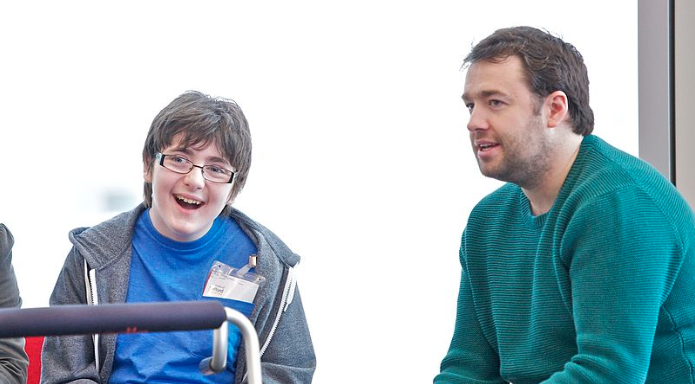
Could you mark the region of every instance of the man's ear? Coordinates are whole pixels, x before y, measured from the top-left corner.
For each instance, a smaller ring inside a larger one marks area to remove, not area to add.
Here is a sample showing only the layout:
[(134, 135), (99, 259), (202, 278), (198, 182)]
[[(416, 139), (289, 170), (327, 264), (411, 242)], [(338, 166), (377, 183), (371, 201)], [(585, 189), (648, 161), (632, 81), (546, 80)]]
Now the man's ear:
[(569, 119), (569, 108), (567, 95), (562, 91), (556, 91), (545, 97), (545, 106), (548, 112), (547, 119), (547, 126), (550, 128), (554, 128), (558, 126), (566, 120)]

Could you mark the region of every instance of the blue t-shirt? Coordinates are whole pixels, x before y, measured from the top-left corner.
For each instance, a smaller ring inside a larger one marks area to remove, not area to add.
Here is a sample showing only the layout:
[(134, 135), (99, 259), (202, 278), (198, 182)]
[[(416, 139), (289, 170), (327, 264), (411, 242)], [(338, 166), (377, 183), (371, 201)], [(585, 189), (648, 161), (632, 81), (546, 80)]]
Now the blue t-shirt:
[[(136, 224), (132, 242), (132, 257), (128, 290), (126, 302), (186, 301), (197, 300), (219, 300), (225, 306), (236, 309), (249, 317), (254, 304), (233, 300), (202, 297), (206, 277), (216, 260), (238, 269), (247, 264), (250, 255), (257, 252), (256, 246), (232, 218), (217, 217), (210, 230), (200, 239), (189, 242), (179, 242), (165, 237), (158, 233), (151, 222), (148, 209), (141, 215)], [(227, 369), (219, 374), (204, 377), (197, 368), (201, 360), (212, 355), (212, 330), (132, 334), (120, 334), (117, 338), (115, 357), (110, 383), (228, 383), (233, 382), (236, 359), (241, 337), (238, 329), (230, 323), (229, 334), (229, 345)]]

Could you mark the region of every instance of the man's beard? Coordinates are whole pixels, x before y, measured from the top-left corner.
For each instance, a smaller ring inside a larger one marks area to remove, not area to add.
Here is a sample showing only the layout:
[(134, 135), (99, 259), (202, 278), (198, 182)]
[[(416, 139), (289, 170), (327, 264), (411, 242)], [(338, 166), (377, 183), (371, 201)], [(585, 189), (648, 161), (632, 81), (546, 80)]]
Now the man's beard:
[(552, 147), (547, 137), (541, 134), (541, 130), (546, 129), (542, 125), (540, 117), (531, 119), (525, 130), (528, 134), (511, 137), (507, 136), (503, 143), (503, 158), (496, 168), (487, 168), (477, 159), (480, 170), (483, 175), (502, 181), (516, 184), (529, 190), (541, 184), (551, 166), (551, 159)]

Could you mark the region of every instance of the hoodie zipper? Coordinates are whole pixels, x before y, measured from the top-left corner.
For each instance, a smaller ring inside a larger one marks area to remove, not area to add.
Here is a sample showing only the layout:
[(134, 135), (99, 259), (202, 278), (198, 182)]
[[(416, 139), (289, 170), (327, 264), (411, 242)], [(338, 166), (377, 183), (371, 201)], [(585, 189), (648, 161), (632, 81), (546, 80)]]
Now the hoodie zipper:
[[(87, 305), (98, 305), (98, 295), (96, 281), (96, 269), (89, 269), (86, 259), (84, 261), (85, 283)], [(99, 344), (99, 334), (95, 334), (92, 335), (94, 347), (95, 364), (96, 366), (97, 372), (99, 372), (100, 365)]]
[(260, 351), (261, 358), (268, 347), (278, 327), (281, 316), (287, 309), (289, 305), (293, 300), (295, 290), (296, 286), (296, 280), (294, 277), (294, 270), (292, 267), (288, 267), (287, 281), (283, 290), (281, 301), (278, 311), (273, 324), (266, 340)]
[[(273, 324), (266, 340), (260, 350), (260, 356), (261, 358), (267, 349), (278, 327), (281, 315), (285, 312), (293, 300), (296, 289), (296, 278), (294, 278), (294, 267), (288, 267), (287, 279), (283, 291), (278, 311)], [(242, 382), (246, 380), (249, 372), (245, 370)]]

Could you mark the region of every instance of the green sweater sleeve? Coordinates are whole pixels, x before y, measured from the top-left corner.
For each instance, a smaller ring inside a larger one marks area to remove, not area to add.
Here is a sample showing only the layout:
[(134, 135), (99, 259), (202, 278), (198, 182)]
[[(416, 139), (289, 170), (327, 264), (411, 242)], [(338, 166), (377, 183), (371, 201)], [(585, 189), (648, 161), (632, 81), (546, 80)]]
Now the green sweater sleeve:
[(660, 309), (668, 296), (684, 257), (684, 253), (671, 220), (660, 211), (647, 194), (636, 188), (626, 188), (597, 197), (588, 205), (580, 206), (573, 215), (561, 242), (562, 261), (569, 270), (571, 286), (571, 305), (576, 331), (577, 354), (561, 370), (542, 383), (586, 383), (590, 382), (619, 383), (640, 383), (646, 380), (659, 315), (668, 317), (668, 313), (660, 313)]
[(463, 267), (459, 292), (455, 330), (448, 352), (441, 364), (441, 373), (433, 379), (435, 384), (499, 384), (502, 380), (499, 370), (500, 363), (496, 352), (487, 340), (483, 333), (474, 310), (474, 305), (470, 282), (465, 265), (465, 242), (462, 242), (460, 253), (461, 263)]

